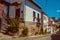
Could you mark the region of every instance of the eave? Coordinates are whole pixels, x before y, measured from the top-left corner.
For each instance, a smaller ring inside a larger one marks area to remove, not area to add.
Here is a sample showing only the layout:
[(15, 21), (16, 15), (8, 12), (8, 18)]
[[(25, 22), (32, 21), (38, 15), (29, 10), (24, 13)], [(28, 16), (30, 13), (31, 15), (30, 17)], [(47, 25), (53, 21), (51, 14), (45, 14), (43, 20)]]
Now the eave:
[(30, 2), (40, 9), (43, 9), (38, 5), (32, 0), (27, 0)]

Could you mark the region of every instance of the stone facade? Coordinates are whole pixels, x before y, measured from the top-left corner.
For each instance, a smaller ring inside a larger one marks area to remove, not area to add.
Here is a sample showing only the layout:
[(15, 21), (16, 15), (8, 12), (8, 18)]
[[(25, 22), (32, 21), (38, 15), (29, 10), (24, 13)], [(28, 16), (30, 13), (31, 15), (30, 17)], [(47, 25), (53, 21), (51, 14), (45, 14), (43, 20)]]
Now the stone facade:
[(25, 25), (28, 29), (28, 34), (29, 36), (34, 35), (37, 30), (36, 23), (30, 22), (26, 22)]
[(31, 22), (27, 22), (23, 23), (19, 23), (19, 28), (20, 32), (19, 30), (21, 36), (23, 29), (23, 27), (27, 27), (28, 29), (28, 36), (32, 36), (38, 34), (40, 30), (39, 29), (36, 24), (37, 23)]

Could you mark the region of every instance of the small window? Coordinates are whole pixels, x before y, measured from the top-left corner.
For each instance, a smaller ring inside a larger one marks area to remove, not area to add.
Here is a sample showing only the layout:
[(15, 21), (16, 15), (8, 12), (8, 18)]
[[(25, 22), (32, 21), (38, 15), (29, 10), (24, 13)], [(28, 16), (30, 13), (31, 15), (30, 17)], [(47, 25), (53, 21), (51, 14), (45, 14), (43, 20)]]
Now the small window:
[(23, 13), (23, 11), (20, 12)]
[(36, 13), (35, 15), (35, 11), (33, 11), (33, 17), (35, 17)]
[(35, 11), (33, 11), (33, 22), (35, 22), (35, 15), (36, 17)]
[(4, 15), (7, 16), (7, 7), (4, 7)]
[(21, 10), (20, 18), (23, 18), (24, 16), (23, 10), (22, 12)]
[(37, 20), (39, 23), (39, 14), (37, 14)]

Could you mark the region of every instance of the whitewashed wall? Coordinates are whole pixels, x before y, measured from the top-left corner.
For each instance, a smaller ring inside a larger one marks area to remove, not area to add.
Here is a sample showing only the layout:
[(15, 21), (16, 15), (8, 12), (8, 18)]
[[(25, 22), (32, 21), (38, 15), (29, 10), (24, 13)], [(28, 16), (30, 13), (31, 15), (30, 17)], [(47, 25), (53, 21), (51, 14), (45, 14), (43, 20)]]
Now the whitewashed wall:
[[(41, 13), (40, 12), (41, 10), (31, 3), (32, 2), (26, 1), (25, 10), (25, 21), (28, 21), (33, 22), (33, 11), (37, 12), (36, 13), (36, 18), (37, 16), (38, 12), (40, 15), (40, 19), (41, 17)], [(36, 19), (35, 22), (37, 21)]]
[(43, 16), (43, 23), (46, 24), (44, 23), (48, 24), (48, 16), (44, 15)]
[[(46, 27), (48, 29), (48, 16), (47, 15), (43, 15), (43, 27), (45, 31)], [(47, 30), (47, 31), (48, 31), (49, 30)]]

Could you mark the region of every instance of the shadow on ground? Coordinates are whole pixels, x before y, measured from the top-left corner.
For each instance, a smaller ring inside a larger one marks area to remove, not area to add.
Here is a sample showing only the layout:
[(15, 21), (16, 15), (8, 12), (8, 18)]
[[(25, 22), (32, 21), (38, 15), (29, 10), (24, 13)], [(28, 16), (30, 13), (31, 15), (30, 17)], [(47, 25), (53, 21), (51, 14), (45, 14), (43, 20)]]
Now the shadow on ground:
[(60, 40), (60, 35), (54, 34), (51, 35), (51, 40)]

